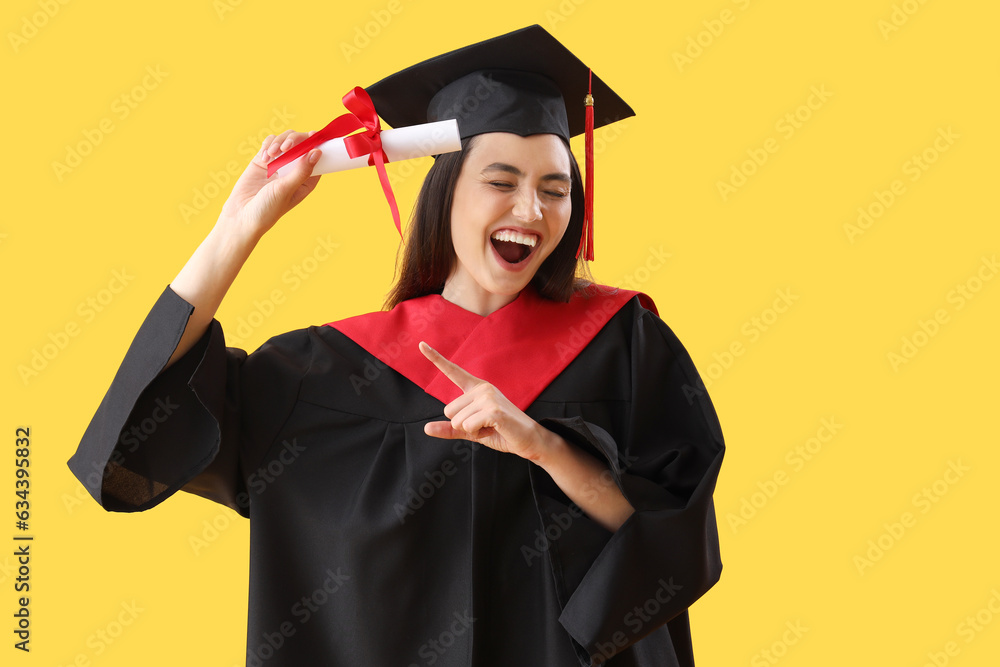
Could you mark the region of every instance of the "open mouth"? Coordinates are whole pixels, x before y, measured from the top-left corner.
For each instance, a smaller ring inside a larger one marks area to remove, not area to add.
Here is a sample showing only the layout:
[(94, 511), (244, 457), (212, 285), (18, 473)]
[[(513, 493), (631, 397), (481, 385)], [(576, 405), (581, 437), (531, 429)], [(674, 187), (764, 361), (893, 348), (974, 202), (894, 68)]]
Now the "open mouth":
[(526, 260), (533, 252), (537, 244), (537, 236), (525, 234), (505, 229), (492, 233), (491, 242), (500, 257), (505, 261), (511, 264), (518, 264)]

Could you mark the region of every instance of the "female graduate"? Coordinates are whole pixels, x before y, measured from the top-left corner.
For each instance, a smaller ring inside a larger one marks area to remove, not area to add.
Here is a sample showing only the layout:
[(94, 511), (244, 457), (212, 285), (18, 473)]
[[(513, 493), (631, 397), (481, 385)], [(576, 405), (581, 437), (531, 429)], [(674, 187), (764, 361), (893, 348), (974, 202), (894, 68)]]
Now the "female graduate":
[[(240, 268), (266, 232), (315, 188), (319, 149), (307, 149), (286, 175), (267, 179), (268, 162), (310, 139), (291, 130), (267, 140), (234, 187), (217, 223), (147, 316), (69, 466), (108, 511), (142, 511), (182, 489), (225, 504), (252, 521), (247, 665), (412, 666), (693, 666), (687, 608), (718, 580), (721, 568), (712, 495), (723, 453), (722, 430), (690, 358), (645, 295), (584, 284), (576, 278), (579, 252), (591, 243), (579, 170), (569, 148), (570, 137), (583, 132), (588, 69), (542, 28), (534, 26), (421, 62), (366, 89), (380, 115), (393, 127), (457, 117), (464, 148), (438, 157), (424, 184), (411, 222), (399, 279), (387, 301), (391, 309), (277, 335), (251, 354), (226, 346), (216, 310)], [(596, 75), (591, 84), (601, 110), (597, 127), (633, 113)]]

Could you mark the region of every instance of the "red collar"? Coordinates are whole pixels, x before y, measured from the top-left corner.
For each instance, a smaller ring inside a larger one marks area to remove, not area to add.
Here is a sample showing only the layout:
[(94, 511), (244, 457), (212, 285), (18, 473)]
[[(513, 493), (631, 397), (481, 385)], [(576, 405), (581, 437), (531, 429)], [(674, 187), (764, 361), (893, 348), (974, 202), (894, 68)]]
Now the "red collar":
[(377, 358), (446, 404), (458, 397), (462, 391), (439, 371), (418, 349), (418, 342), (422, 340), (471, 374), (493, 384), (519, 409), (525, 410), (535, 399), (590, 342), (602, 327), (637, 293), (644, 307), (657, 312), (649, 296), (638, 292), (595, 285), (573, 296), (568, 304), (541, 298), (531, 286), (522, 291), (514, 301), (485, 317), (468, 311), (436, 294), (407, 300), (388, 311), (380, 311), (328, 323)]

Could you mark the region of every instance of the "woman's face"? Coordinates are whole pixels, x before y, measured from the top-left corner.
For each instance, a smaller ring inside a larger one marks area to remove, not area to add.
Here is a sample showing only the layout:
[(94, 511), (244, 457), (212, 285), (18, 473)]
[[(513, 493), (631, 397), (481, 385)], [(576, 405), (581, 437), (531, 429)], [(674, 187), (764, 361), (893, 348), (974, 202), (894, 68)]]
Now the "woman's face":
[(566, 146), (556, 134), (541, 134), (524, 137), (511, 133), (497, 132), (478, 135), (466, 157), (455, 186), (451, 215), (451, 233), (457, 260), (446, 283), (444, 295), (467, 309), (485, 314), (510, 302), (531, 280), (537, 270), (562, 239), (569, 222), (571, 211), (570, 188), (570, 160)]

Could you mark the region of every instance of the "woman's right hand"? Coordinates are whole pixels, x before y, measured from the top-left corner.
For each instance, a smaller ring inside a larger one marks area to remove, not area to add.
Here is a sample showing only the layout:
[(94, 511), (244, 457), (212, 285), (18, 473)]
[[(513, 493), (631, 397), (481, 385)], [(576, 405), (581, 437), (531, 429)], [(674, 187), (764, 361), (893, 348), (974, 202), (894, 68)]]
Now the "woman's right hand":
[(320, 176), (309, 176), (322, 151), (314, 149), (292, 166), (291, 172), (267, 179), (267, 163), (280, 152), (289, 149), (312, 134), (287, 131), (277, 137), (267, 136), (260, 150), (237, 181), (216, 224), (170, 285), (175, 293), (194, 307), (181, 338), (166, 365), (171, 365), (194, 345), (207, 329), (229, 288), (258, 241), (283, 215), (300, 202), (316, 187)]
[(289, 173), (267, 179), (267, 163), (277, 155), (290, 149), (313, 134), (288, 130), (277, 136), (269, 135), (263, 142), (261, 150), (255, 156), (235, 184), (229, 197), (222, 208), (220, 223), (224, 223), (245, 240), (254, 244), (285, 214), (305, 198), (317, 186), (320, 176), (310, 177), (311, 171), (321, 155), (320, 149), (313, 149), (304, 158), (297, 160)]

